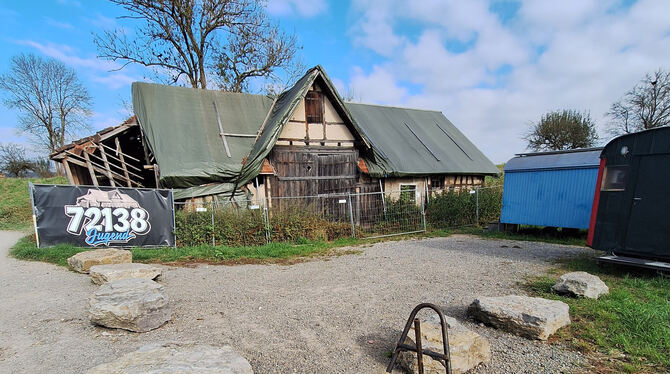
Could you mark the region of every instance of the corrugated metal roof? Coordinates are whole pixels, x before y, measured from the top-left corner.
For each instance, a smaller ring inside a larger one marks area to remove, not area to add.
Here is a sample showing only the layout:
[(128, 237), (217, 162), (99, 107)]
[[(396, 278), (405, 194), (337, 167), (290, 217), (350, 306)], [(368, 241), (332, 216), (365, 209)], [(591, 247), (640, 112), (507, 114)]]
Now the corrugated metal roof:
[(582, 150), (558, 151), (542, 153), (521, 154), (509, 160), (506, 164), (504, 170), (506, 172), (514, 172), (532, 170), (558, 169), (590, 168), (599, 166), (602, 148), (591, 148)]

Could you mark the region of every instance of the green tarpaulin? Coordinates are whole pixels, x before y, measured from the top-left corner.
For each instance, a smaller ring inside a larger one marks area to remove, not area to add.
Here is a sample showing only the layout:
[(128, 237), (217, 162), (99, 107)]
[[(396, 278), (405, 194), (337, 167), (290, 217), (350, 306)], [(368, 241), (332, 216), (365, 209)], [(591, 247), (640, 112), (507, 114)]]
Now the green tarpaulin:
[(423, 110), (354, 103), (345, 104), (356, 121), (382, 155), (383, 163), (368, 162), (369, 174), (376, 177), (391, 176), (421, 176), (435, 174), (473, 174), (496, 175), (500, 173), (499, 169), (472, 143), (439, 111)]
[[(181, 199), (214, 194), (229, 194), (258, 175), (263, 161), (274, 146), (283, 128), (316, 79), (321, 79), (327, 95), (356, 138), (371, 175), (375, 177), (444, 174), (479, 174), (496, 175), (500, 172), (478, 149), (439, 112), (362, 104), (344, 103), (321, 66), (309, 70), (296, 84), (273, 100), (267, 96), (167, 86), (134, 82), (132, 88), (134, 110), (146, 141), (159, 166), (161, 187), (175, 188), (175, 198)], [(224, 145), (222, 131), (229, 149)]]

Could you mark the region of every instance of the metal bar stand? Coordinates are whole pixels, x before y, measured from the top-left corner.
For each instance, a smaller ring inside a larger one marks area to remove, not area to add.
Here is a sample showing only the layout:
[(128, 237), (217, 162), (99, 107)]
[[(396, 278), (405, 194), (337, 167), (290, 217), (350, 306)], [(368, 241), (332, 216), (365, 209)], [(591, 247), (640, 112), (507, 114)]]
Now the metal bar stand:
[[(414, 308), (409, 317), (391, 358), (391, 361), (387, 367), (386, 372), (391, 373), (394, 367), (399, 353), (404, 351), (417, 352), (418, 370), (419, 374), (424, 374), (423, 359), (424, 354), (431, 357), (431, 358), (440, 362), (445, 368), (447, 374), (451, 374), (451, 364), (448, 340), (447, 324), (443, 313), (436, 305), (429, 303), (422, 303)], [(441, 325), (443, 349), (443, 353), (422, 349), (420, 321), (416, 317), (417, 313), (424, 308), (433, 309), (439, 316)], [(411, 326), (414, 322), (415, 330), (415, 346), (404, 343)]]

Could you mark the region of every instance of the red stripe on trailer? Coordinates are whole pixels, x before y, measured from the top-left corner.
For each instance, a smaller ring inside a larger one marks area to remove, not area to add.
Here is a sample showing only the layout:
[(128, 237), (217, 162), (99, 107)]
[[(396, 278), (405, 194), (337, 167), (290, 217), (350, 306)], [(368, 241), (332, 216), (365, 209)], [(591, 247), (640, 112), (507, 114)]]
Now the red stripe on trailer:
[(605, 158), (601, 158), (597, 177), (596, 190), (594, 196), (588, 233), (587, 240), (587, 246), (592, 247), (595, 229), (598, 208), (602, 181), (606, 160)]

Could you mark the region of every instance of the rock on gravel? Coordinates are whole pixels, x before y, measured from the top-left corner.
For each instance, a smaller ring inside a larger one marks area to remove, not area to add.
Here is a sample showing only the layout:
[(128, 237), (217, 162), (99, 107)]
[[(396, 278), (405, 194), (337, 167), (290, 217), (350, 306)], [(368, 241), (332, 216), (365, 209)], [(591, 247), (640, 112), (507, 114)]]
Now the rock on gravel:
[(203, 345), (180, 343), (156, 343), (143, 346), (138, 350), (127, 354), (114, 361), (97, 366), (87, 371), (87, 374), (142, 374), (146, 373), (175, 374), (199, 373), (242, 374), (253, 374), (252, 368), (247, 360), (239, 353), (229, 346), (216, 347), (208, 345)]
[[(490, 341), (469, 329), (452, 317), (445, 316), (448, 327), (448, 335), (452, 372), (454, 374), (464, 373), (482, 363), (488, 363), (491, 359)], [(429, 317), (421, 319), (422, 348), (441, 353), (443, 352), (441, 326), (438, 314), (433, 314)], [(411, 372), (418, 372), (416, 353), (412, 352), (402, 352), (399, 357), (400, 365)], [(443, 374), (445, 370), (444, 366), (438, 361), (433, 359), (429, 356), (423, 356), (425, 374)], [(414, 345), (415, 335), (413, 324), (404, 343)]]
[(138, 332), (144, 332), (156, 329), (171, 319), (171, 309), (168, 303), (168, 299), (163, 286), (151, 280), (135, 278), (128, 278), (103, 284), (95, 293), (90, 302), (89, 317), (92, 323), (111, 328), (118, 328)]
[(98, 265), (90, 267), (89, 273), (93, 282), (99, 285), (112, 281), (129, 278), (140, 278), (152, 280), (160, 276), (162, 272), (161, 268), (154, 266), (145, 264), (133, 263), (121, 263), (123, 264)]
[(515, 295), (510, 295), (499, 297), (479, 297), (469, 306), (468, 311), (473, 317), (480, 321), (520, 336), (532, 339), (545, 340), (560, 328), (570, 324), (569, 306), (561, 301), (549, 300), (541, 298)]
[(559, 294), (567, 294), (573, 296), (597, 299), (602, 295), (609, 293), (609, 288), (600, 278), (586, 272), (580, 271), (578, 272), (573, 272), (562, 275), (557, 283), (552, 287), (553, 291)]
[(67, 259), (67, 262), (70, 267), (76, 271), (82, 273), (89, 273), (90, 267), (97, 265), (113, 264), (128, 263), (132, 263), (132, 253), (127, 250), (107, 248), (101, 249), (81, 252)]

